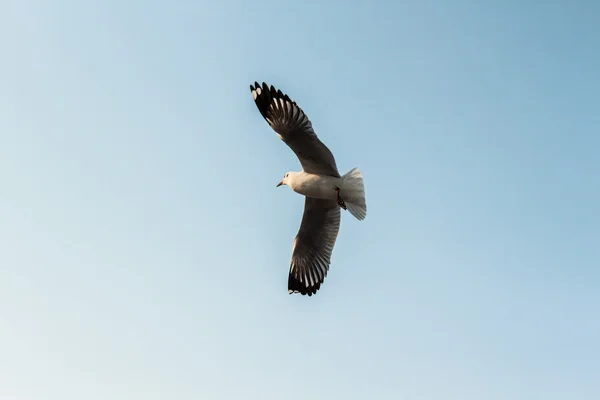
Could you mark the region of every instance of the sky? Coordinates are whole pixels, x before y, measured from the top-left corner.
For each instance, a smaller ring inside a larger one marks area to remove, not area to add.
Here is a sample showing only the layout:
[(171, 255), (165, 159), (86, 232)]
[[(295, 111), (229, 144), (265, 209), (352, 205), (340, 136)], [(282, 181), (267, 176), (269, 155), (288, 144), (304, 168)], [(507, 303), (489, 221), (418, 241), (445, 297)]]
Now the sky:
[[(80, 1), (4, 0), (0, 5), (0, 394), (1, 400), (252, 399), (568, 400), (600, 398), (600, 3), (592, 1), (329, 1)], [(291, 248), (303, 211), (303, 198), (286, 187), (275, 187), (285, 173), (301, 169), (296, 157), (260, 117), (248, 88), (255, 80), (277, 86), (301, 106), (320, 137), (334, 154), (341, 173), (358, 166), (364, 175), (368, 214), (361, 222), (344, 213), (328, 276), (316, 296), (288, 295), (287, 284)]]

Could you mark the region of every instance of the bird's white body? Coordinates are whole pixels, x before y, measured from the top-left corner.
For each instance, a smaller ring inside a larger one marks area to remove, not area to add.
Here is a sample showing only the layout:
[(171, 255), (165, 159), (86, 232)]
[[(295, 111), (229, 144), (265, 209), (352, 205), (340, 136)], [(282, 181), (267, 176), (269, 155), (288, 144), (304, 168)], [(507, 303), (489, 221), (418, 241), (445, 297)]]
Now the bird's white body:
[(299, 172), (290, 172), (285, 179), (285, 183), (295, 192), (308, 197), (332, 200), (338, 199), (336, 189), (340, 187), (342, 179), (337, 177), (307, 173), (303, 171)]
[(280, 184), (284, 184), (288, 186), (295, 192), (308, 197), (327, 200), (337, 200), (342, 199), (345, 203), (350, 213), (358, 219), (361, 220), (366, 217), (366, 206), (363, 179), (362, 174), (358, 168), (354, 168), (340, 177), (328, 175), (308, 173), (304, 171), (298, 172), (287, 172)]

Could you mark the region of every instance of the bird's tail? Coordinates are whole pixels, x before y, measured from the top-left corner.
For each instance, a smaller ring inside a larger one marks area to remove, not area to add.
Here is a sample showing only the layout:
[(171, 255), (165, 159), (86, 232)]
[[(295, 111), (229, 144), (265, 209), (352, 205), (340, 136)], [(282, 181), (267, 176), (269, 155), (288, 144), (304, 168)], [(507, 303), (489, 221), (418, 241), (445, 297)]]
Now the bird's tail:
[(364, 220), (367, 214), (367, 210), (363, 180), (362, 174), (358, 168), (353, 168), (341, 177), (342, 181), (340, 191), (340, 196), (346, 204), (348, 210), (353, 216), (359, 220)]

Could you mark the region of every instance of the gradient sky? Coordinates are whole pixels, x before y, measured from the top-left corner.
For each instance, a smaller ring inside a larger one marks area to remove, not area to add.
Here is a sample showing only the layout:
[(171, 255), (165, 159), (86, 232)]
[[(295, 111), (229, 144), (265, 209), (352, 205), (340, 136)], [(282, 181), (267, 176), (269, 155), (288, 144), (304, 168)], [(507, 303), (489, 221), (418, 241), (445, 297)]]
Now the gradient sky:
[[(394, 2), (314, 1), (50, 1), (4, 0), (0, 12), (0, 400), (302, 399), (536, 400), (600, 398), (600, 4), (596, 1), (402, 1)], [(274, 188), (285, 172), (300, 169), (297, 159), (260, 116), (248, 89), (255, 80), (278, 86), (305, 110), (319, 135), (335, 154), (341, 173), (358, 166), (365, 177), (368, 217), (360, 223), (344, 212), (329, 274), (318, 295), (309, 298), (286, 293), (291, 246), (303, 211), (303, 198), (285, 187)]]

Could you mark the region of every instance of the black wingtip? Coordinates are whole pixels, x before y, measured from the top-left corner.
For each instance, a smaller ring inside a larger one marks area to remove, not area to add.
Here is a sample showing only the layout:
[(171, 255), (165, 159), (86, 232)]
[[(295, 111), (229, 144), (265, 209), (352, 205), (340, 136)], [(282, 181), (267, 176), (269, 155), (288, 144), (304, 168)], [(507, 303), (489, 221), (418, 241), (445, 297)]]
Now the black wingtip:
[(250, 87), (250, 91), (253, 91), (257, 89), (257, 88), (261, 88), (261, 85), (256, 81), (255, 80), (254, 84), (250, 84), (249, 87)]
[(265, 89), (266, 85), (263, 81), (262, 87), (256, 81), (254, 86), (250, 86), (251, 93), (253, 94), (254, 101), (256, 105), (262, 116), (266, 119), (268, 118), (269, 108), (271, 104), (272, 98), (268, 89)]
[(288, 280), (288, 294), (299, 293), (305, 295), (311, 296), (316, 293), (319, 289), (321, 285), (320, 283), (316, 284), (315, 286), (311, 286), (307, 287), (303, 283), (298, 280), (290, 273)]
[(302, 112), (302, 111), (295, 101), (291, 100), (288, 95), (284, 93), (280, 90), (275, 88), (273, 85), (269, 86), (263, 81), (261, 86), (257, 81), (254, 85), (250, 85), (250, 90), (253, 95), (254, 101), (260, 112), (265, 119), (269, 119), (269, 109), (274, 99), (282, 99), (287, 102), (289, 102), (296, 107)]

